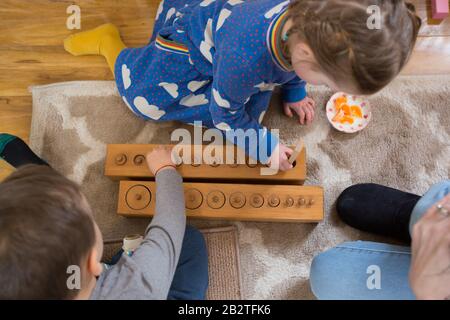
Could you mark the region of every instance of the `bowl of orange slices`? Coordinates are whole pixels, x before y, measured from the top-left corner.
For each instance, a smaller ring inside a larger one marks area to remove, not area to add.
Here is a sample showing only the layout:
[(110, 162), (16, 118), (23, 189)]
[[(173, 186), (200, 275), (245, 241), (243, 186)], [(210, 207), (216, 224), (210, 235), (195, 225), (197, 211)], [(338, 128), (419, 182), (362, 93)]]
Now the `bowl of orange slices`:
[(326, 108), (327, 118), (334, 128), (342, 132), (349, 133), (355, 133), (365, 128), (371, 120), (372, 116), (370, 105), (369, 101), (359, 96), (350, 95), (342, 92), (338, 92), (331, 97), (327, 104)]

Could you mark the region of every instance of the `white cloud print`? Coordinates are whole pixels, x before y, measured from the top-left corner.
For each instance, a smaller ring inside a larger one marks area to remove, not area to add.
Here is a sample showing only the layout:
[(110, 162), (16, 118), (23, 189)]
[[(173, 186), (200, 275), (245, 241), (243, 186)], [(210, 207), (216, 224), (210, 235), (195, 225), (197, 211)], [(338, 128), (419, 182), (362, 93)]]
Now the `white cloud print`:
[(157, 106), (153, 105), (150, 105), (146, 99), (143, 97), (139, 96), (134, 99), (134, 104), (137, 109), (144, 115), (145, 115), (154, 120), (159, 120), (164, 114), (165, 116), (165, 112), (164, 110), (160, 110)]
[(128, 89), (131, 85), (132, 84), (131, 77), (131, 72), (129, 68), (128, 68), (126, 64), (123, 64), (122, 67), (122, 71), (121, 69), (123, 84), (125, 89)]
[(217, 90), (213, 88), (213, 96), (216, 103), (221, 107), (226, 108), (230, 108), (230, 104), (228, 100), (222, 98), (218, 91)]

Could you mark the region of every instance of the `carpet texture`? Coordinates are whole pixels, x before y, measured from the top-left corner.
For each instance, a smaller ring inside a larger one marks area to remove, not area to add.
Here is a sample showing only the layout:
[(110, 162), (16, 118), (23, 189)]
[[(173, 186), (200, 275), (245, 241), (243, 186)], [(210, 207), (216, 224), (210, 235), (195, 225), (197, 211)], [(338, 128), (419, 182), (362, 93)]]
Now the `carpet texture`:
[[(337, 218), (333, 205), (339, 193), (351, 184), (365, 182), (379, 183), (421, 194), (432, 184), (450, 176), (450, 76), (434, 76), (429, 77), (400, 77), (387, 88), (370, 99), (374, 115), (372, 121), (366, 129), (356, 134), (344, 134), (333, 130), (326, 120), (324, 105), (333, 92), (320, 87), (310, 88), (310, 94), (317, 102), (317, 118), (311, 126), (305, 127), (299, 125), (295, 119), (288, 119), (282, 113), (279, 97), (275, 96), (263, 122), (270, 128), (280, 128), (280, 139), (287, 144), (294, 144), (298, 137), (303, 137), (307, 146), (308, 164), (308, 184), (325, 186), (326, 219), (320, 224), (255, 223), (237, 222), (242, 278), (243, 297), (257, 299), (309, 299), (314, 298), (309, 288), (309, 266), (314, 255), (344, 241), (360, 239), (390, 241), (362, 233), (346, 226)], [(137, 118), (127, 109), (118, 95), (113, 82), (93, 81), (63, 83), (32, 88), (33, 98), (33, 115), (30, 141), (33, 149), (56, 168), (81, 185), (94, 209), (96, 218), (106, 238), (119, 238), (126, 234), (143, 232), (149, 220), (124, 218), (116, 215), (118, 184), (102, 176), (107, 143), (170, 143), (170, 133), (175, 127), (191, 128), (177, 123), (150, 123)], [(195, 225), (201, 227), (227, 226), (229, 222), (191, 221)]]

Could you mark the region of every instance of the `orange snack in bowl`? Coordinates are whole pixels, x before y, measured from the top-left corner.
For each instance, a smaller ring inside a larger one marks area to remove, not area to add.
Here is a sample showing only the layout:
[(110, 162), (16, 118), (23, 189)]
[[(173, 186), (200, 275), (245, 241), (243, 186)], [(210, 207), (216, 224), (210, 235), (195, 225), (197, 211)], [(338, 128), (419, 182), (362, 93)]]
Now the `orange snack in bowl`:
[(334, 117), (332, 120), (334, 122), (338, 122), (342, 124), (346, 123), (353, 124), (354, 120), (352, 117), (346, 114), (345, 114), (344, 110), (341, 109)]
[(346, 116), (351, 116), (351, 110), (350, 106), (346, 104), (342, 104), (340, 108), (340, 110), (342, 110)]
[(340, 123), (344, 124), (344, 123), (348, 122), (346, 123), (352, 124), (354, 123), (354, 119), (352, 117), (348, 116), (344, 116)]
[(353, 133), (358, 132), (364, 129), (370, 121), (372, 117), (370, 102), (362, 96), (348, 94), (343, 92), (337, 92), (331, 96), (326, 105), (326, 111), (327, 119), (336, 130), (347, 133)]
[(347, 98), (344, 96), (340, 96), (342, 97), (337, 98), (335, 102), (336, 110), (339, 111), (342, 105), (347, 103)]
[(363, 116), (362, 111), (360, 107), (356, 105), (349, 106), (347, 103), (348, 101), (346, 96), (341, 96), (336, 99), (334, 103), (336, 109), (336, 113), (332, 120), (333, 122), (337, 122), (342, 124), (346, 123), (353, 124), (354, 122), (354, 118), (362, 118)]
[(345, 116), (344, 112), (342, 111), (344, 110), (339, 110), (335, 115), (332, 120), (334, 122), (338, 122), (343, 123), (341, 122)]
[(355, 106), (351, 106), (351, 115), (358, 118), (362, 118), (363, 117), (361, 108), (359, 106), (353, 105)]

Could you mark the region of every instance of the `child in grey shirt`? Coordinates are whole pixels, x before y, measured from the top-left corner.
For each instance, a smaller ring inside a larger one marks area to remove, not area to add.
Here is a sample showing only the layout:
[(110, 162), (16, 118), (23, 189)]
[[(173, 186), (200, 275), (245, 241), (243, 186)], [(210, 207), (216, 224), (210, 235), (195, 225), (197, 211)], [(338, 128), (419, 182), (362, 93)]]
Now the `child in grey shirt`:
[(0, 271), (0, 299), (204, 299), (208, 283), (208, 262), (205, 242), (201, 233), (192, 227), (186, 227), (184, 196), (182, 179), (171, 159), (171, 150), (161, 147), (147, 154), (147, 164), (156, 177), (156, 210), (154, 218), (148, 227), (142, 242), (132, 255), (123, 254), (115, 265), (105, 268), (101, 261), (103, 250), (103, 240), (100, 230), (94, 220), (90, 206), (77, 185), (47, 166), (30, 165), (20, 168), (9, 176), (0, 185)]
[(147, 155), (147, 162), (150, 169), (156, 176), (156, 209), (154, 218), (148, 227), (143, 241), (136, 251), (130, 256), (123, 254), (119, 262), (110, 268), (103, 271), (99, 278), (90, 298), (97, 299), (204, 299), (208, 282), (207, 257), (203, 236), (198, 231), (191, 227), (186, 228), (185, 206), (182, 179), (171, 159), (170, 149), (160, 148)]

